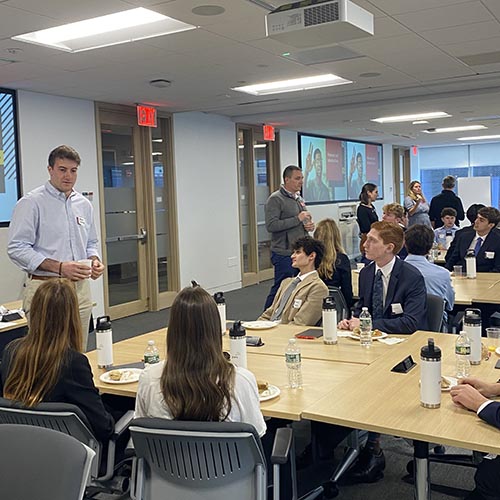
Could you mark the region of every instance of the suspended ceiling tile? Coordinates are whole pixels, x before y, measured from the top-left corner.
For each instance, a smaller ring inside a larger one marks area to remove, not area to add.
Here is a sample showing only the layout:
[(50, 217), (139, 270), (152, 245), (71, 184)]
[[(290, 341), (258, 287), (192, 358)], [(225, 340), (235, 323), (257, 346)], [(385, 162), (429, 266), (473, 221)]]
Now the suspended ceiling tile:
[(454, 5), (471, 2), (471, 0), (368, 0), (369, 3), (372, 3), (385, 13), (391, 15), (414, 12), (441, 7), (449, 5)]
[(487, 21), (492, 20), (490, 12), (478, 1), (451, 5), (405, 14), (393, 16), (398, 20), (411, 29), (418, 32), (423, 32), (443, 28)]
[(462, 26), (458, 26), (427, 31), (425, 31), (422, 35), (425, 39), (440, 46), (445, 46), (449, 44), (456, 44), (480, 40), (484, 40), (493, 37), (500, 37), (500, 23), (495, 20), (481, 22)]
[(481, 40), (462, 42), (455, 44), (450, 44), (442, 47), (444, 51), (456, 57), (469, 55), (480, 54), (499, 51), (500, 45), (500, 36), (489, 38), (486, 40)]
[(496, 19), (500, 21), (500, 2), (497, 0), (482, 0), (484, 5), (491, 11), (496, 18)]
[(5, 38), (37, 30), (48, 28), (54, 26), (54, 19), (44, 16), (29, 13), (25, 11), (6, 6), (5, 4), (0, 4), (0, 37)]
[(144, 44), (168, 50), (169, 52), (182, 53), (180, 54), (196, 51), (211, 49), (232, 45), (234, 42), (229, 39), (210, 32), (202, 28), (148, 39), (143, 41)]

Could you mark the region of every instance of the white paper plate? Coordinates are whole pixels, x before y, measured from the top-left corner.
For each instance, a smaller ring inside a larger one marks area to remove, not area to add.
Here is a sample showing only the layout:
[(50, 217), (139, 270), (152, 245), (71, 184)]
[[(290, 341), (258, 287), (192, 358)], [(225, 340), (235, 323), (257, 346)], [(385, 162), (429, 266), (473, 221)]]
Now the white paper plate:
[(458, 384), (458, 379), (454, 377), (448, 376), (442, 376), (442, 379), (444, 379), (450, 384), (449, 387), (444, 388), (442, 387), (441, 386), (441, 391), (444, 392), (449, 392), (452, 387)]
[[(382, 335), (376, 336), (377, 337), (372, 336), (372, 340), (376, 340), (384, 338), (388, 336), (388, 334), (384, 332), (380, 331), (380, 334)], [(355, 340), (360, 340), (360, 336), (357, 334), (353, 332), (352, 331), (349, 335), (349, 337)]]
[(267, 389), (261, 392), (259, 392), (259, 398), (261, 402), (273, 399), (280, 395), (280, 389), (276, 386), (269, 384)]
[(495, 350), (496, 354), (500, 355), (500, 347), (497, 347)]
[[(104, 373), (100, 376), (100, 380), (106, 383), (113, 384), (126, 384), (130, 383), (137, 382), (141, 373), (143, 370), (139, 368), (123, 368), (119, 369), (111, 370)], [(110, 378), (110, 372), (119, 372), (122, 374), (122, 378), (119, 380), (114, 380)]]
[(242, 326), (247, 329), (252, 330), (261, 330), (270, 329), (276, 327), (279, 323), (280, 322), (266, 321), (263, 320), (259, 321), (250, 321), (242, 322)]

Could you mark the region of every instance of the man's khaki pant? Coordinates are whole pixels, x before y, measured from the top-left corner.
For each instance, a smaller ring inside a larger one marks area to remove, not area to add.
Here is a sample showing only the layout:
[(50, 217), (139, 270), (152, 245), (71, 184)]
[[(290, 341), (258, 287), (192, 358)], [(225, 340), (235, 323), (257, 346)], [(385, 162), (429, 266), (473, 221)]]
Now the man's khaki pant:
[[(82, 328), (82, 351), (86, 353), (90, 318), (92, 311), (92, 303), (89, 279), (74, 282), (75, 288), (77, 295), (79, 307), (79, 311)], [(23, 308), (26, 314), (26, 318), (29, 325), (29, 318), (30, 306), (34, 295), (39, 286), (45, 281), (29, 278), (27, 278), (23, 299)]]

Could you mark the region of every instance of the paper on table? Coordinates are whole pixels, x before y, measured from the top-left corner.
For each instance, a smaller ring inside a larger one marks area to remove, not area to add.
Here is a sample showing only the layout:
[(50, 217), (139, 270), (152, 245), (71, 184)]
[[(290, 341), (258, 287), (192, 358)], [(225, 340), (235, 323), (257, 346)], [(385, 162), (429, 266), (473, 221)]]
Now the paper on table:
[(407, 339), (403, 338), (393, 337), (388, 337), (386, 338), (381, 338), (377, 339), (378, 341), (384, 343), (388, 345), (394, 345), (405, 341)]
[(346, 330), (341, 330), (337, 329), (337, 336), (340, 337), (350, 337), (350, 336), (352, 333), (352, 331)]

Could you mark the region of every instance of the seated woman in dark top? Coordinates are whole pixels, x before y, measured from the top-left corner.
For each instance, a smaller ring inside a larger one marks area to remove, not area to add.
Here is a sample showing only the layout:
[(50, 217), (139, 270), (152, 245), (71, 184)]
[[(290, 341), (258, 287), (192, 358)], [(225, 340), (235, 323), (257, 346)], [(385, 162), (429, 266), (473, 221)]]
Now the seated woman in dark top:
[(97, 439), (104, 442), (112, 435), (114, 428), (114, 419), (105, 408), (93, 381), (92, 371), (86, 356), (81, 353), (82, 336), (77, 299), (73, 284), (68, 280), (55, 278), (43, 282), (34, 295), (30, 312), (29, 330), (26, 337), (11, 342), (4, 351), (1, 368), (0, 389), (4, 398), (14, 400), (27, 407), (33, 407), (42, 402), (70, 403), (79, 407), (86, 416)]
[(349, 308), (352, 306), (353, 300), (352, 279), (350, 262), (342, 246), (339, 228), (333, 219), (322, 219), (316, 226), (314, 237), (323, 243), (325, 247), (325, 254), (320, 265), (317, 270), (319, 275), (326, 285), (338, 287), (341, 291)]

